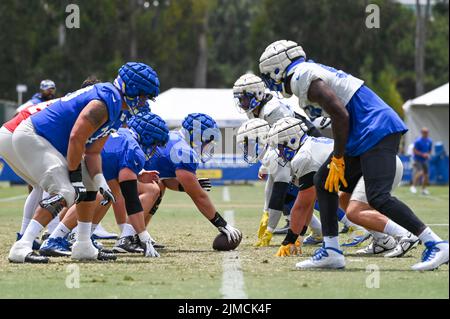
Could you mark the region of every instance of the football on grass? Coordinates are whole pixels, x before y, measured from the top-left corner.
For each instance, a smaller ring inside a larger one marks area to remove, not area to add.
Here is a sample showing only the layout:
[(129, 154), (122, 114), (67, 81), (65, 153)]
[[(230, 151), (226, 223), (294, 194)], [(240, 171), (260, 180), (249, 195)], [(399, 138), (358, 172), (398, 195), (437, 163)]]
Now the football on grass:
[(219, 233), (215, 238), (212, 246), (214, 250), (223, 251), (228, 251), (233, 250), (238, 247), (242, 239), (242, 233), (237, 242), (229, 242), (227, 237), (224, 233)]

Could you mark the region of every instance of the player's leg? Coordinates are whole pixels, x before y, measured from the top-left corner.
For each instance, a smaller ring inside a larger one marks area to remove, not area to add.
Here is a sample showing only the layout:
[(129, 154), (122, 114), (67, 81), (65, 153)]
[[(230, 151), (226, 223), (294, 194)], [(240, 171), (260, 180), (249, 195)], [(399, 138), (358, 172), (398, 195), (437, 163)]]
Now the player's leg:
[(272, 175), (268, 173), (265, 185), (264, 196), (264, 205), (263, 214), (261, 217), (257, 233), (258, 242), (254, 245), (258, 245), (259, 242), (262, 238), (267, 228), (269, 216), (268, 208), (271, 194), (272, 194), (273, 184), (274, 180)]
[(414, 173), (411, 187), (410, 188), (411, 193), (416, 194), (417, 192), (417, 185), (419, 181), (423, 176), (423, 172), (421, 163), (417, 161), (414, 161), (413, 164), (413, 171)]
[(361, 155), (361, 166), (364, 176), (366, 193), (368, 200), (370, 206), (388, 217), (409, 231), (420, 239), (426, 245), (426, 251), (422, 258), (422, 262), (413, 266), (413, 269), (420, 270), (428, 270), (436, 268), (443, 263), (448, 262), (448, 242), (444, 241), (438, 236), (418, 218), (408, 206), (390, 194), (395, 176), (396, 166), (396, 157), (401, 135), (399, 134), (392, 134), (384, 138), (374, 147), (365, 153)]
[(423, 168), (423, 172), (422, 189), (422, 194), (425, 195), (429, 195), (429, 191), (428, 191), (427, 187), (429, 184), (429, 169), (428, 164), (429, 163), (425, 162), (423, 163), (422, 164)]

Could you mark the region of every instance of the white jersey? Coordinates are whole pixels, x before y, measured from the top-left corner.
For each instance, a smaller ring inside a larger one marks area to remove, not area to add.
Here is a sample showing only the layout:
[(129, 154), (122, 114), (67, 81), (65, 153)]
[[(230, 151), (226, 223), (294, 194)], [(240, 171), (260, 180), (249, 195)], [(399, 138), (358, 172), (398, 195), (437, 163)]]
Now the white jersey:
[(337, 70), (331, 67), (311, 62), (305, 62), (307, 61), (300, 63), (294, 67), (294, 73), (291, 80), (291, 87), (292, 91), (299, 99), (299, 107), (304, 108), (308, 105), (312, 105), (320, 107), (319, 105), (308, 100), (308, 92), (311, 82), (318, 79), (323, 80), (329, 87), (333, 89), (337, 96), (345, 106), (350, 100), (358, 89), (364, 84), (364, 81), (340, 70)]
[(294, 157), (291, 162), (291, 168), (293, 181), (298, 187), (298, 180), (302, 177), (308, 174), (313, 172), (317, 172), (330, 155), (333, 150), (334, 144), (333, 140), (325, 137), (321, 137), (317, 138), (315, 137), (307, 136), (305, 141), (297, 153)]
[[(272, 98), (265, 104), (264, 104), (259, 113), (258, 118), (262, 119), (268, 122), (271, 127), (275, 122), (281, 119), (287, 117), (295, 117), (295, 113), (292, 107), (287, 103), (283, 101), (285, 99), (281, 99), (276, 96), (276, 93), (272, 93)], [(247, 112), (247, 116), (251, 119), (255, 118), (253, 112)]]

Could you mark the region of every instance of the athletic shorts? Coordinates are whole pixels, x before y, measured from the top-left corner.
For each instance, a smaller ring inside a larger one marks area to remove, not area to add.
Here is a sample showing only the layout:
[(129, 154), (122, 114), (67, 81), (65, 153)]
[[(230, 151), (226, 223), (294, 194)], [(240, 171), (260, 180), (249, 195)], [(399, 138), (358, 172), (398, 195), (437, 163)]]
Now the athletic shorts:
[(413, 166), (413, 167), (416, 171), (417, 172), (423, 172), (424, 174), (428, 174), (428, 161), (420, 162), (422, 161), (414, 161)]

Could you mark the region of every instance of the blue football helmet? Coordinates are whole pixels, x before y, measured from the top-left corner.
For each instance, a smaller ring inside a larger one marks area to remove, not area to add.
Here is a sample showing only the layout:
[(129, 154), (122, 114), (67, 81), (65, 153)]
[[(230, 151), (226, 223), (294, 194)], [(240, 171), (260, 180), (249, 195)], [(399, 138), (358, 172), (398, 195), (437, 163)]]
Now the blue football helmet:
[(182, 121), (182, 130), (184, 130), (184, 135), (189, 144), (197, 153), (200, 157), (201, 161), (204, 163), (211, 159), (214, 154), (214, 148), (221, 139), (221, 132), (215, 121), (208, 115), (201, 113), (191, 113)]
[(143, 63), (133, 62), (128, 62), (119, 69), (117, 77), (114, 82), (115, 87), (123, 94), (124, 99), (132, 114), (137, 114), (140, 108), (145, 107), (147, 100), (152, 100), (161, 93), (159, 89), (160, 83), (157, 74), (151, 67)]
[(158, 146), (163, 146), (169, 141), (169, 130), (164, 120), (156, 114), (149, 112), (140, 112), (130, 118), (127, 122), (128, 127), (146, 155), (147, 160), (156, 154)]

